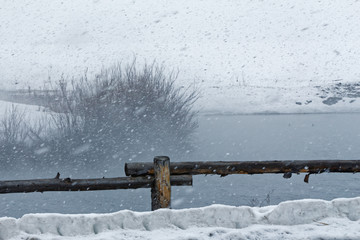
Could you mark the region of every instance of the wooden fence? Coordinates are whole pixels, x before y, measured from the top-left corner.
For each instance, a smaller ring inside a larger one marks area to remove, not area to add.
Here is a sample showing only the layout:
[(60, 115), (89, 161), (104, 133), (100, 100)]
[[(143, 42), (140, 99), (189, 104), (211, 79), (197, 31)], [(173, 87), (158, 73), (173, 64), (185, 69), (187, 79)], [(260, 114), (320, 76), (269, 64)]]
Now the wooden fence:
[(360, 172), (360, 160), (321, 160), (303, 161), (299, 160), (289, 161), (259, 161), (227, 162), (223, 161), (215, 162), (171, 162), (168, 156), (159, 156), (154, 158), (154, 163), (125, 163), (125, 173), (127, 177), (91, 179), (73, 179), (67, 178), (61, 179), (59, 175), (52, 179), (15, 180), (11, 181), (0, 181), (0, 194), (26, 192), (63, 191), (84, 191), (143, 188), (151, 188), (151, 209), (154, 210), (161, 208), (170, 208), (171, 204), (171, 186), (192, 186), (192, 175), (207, 174), (217, 174), (223, 176), (230, 174), (278, 174), (282, 173), (284, 178), (290, 178), (293, 173), (307, 173), (303, 181), (308, 182), (310, 174), (319, 174), (325, 172), (330, 172), (353, 173)]

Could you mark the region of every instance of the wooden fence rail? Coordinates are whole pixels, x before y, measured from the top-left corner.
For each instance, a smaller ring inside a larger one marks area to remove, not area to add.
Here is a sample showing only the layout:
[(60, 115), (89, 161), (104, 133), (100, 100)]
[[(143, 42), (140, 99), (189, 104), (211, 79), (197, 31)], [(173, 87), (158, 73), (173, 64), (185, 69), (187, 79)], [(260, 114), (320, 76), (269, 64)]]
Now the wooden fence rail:
[[(44, 179), (22, 180), (4, 181), (0, 181), (0, 194), (11, 193), (25, 193), (34, 192), (57, 191), (85, 191), (104, 190), (127, 189), (151, 188), (155, 177), (147, 176), (145, 177), (125, 177), (111, 178), (89, 179), (72, 179), (68, 178), (62, 179)], [(192, 186), (192, 176), (172, 176), (170, 180), (172, 186)]]
[[(172, 176), (177, 175), (183, 175), (216, 174), (224, 176), (231, 174), (267, 174), (271, 173), (274, 174), (283, 173), (289, 176), (289, 173), (301, 173), (316, 174), (326, 172), (332, 172), (351, 173), (360, 172), (360, 160), (312, 160), (310, 161), (298, 160), (292, 161), (253, 161), (231, 162), (222, 161), (214, 162), (172, 162), (170, 165), (170, 172)], [(135, 176), (154, 175), (154, 166), (150, 163), (125, 163), (125, 172), (127, 176)]]
[(33, 192), (56, 191), (87, 191), (102, 190), (125, 189), (151, 188), (151, 209), (156, 210), (160, 208), (170, 208), (171, 200), (171, 186), (192, 186), (192, 175), (170, 176), (169, 168), (170, 164), (170, 159), (165, 156), (154, 157), (153, 169), (155, 169), (155, 173), (153, 170), (153, 176), (127, 177), (111, 178), (89, 179), (72, 179), (68, 178), (60, 179), (59, 174), (53, 179), (14, 180), (10, 181), (0, 181), (0, 194), (13, 193), (26, 193)]
[(192, 186), (192, 175), (205, 174), (217, 174), (223, 176), (230, 174), (261, 174), (272, 173), (274, 174), (283, 173), (285, 178), (290, 178), (292, 173), (307, 173), (304, 180), (307, 183), (309, 179), (309, 174), (317, 174), (325, 172), (355, 173), (360, 171), (360, 160), (320, 160), (304, 161), (300, 160), (288, 161), (261, 161), (227, 162), (223, 161), (215, 162), (176, 162), (170, 163), (169, 157), (163, 156), (154, 157), (154, 163), (125, 163), (125, 173), (129, 177), (90, 179), (69, 179), (71, 178), (60, 179), (58, 175), (53, 179), (14, 180), (12, 181), (0, 181), (0, 193), (38, 192), (51, 191), (83, 191), (144, 188), (151, 188), (151, 209), (154, 210), (161, 208), (170, 208), (171, 204), (171, 186)]

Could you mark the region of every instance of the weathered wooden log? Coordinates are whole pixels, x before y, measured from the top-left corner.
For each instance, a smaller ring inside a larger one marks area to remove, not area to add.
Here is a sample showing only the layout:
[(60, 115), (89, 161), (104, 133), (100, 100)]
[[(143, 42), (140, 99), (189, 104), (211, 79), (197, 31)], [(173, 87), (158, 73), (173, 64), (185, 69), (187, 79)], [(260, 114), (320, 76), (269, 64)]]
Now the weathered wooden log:
[[(69, 179), (71, 178), (59, 179), (56, 178), (52, 179), (44, 179), (22, 180), (4, 181), (0, 181), (0, 194), (9, 193), (37, 192), (54, 191), (86, 191), (103, 190), (126, 189), (151, 188), (155, 177), (149, 176), (143, 177), (127, 177), (111, 178), (89, 179)], [(192, 176), (187, 176), (173, 176), (170, 181), (173, 186), (192, 186)]]
[[(292, 161), (254, 161), (232, 162), (219, 161), (217, 162), (172, 162), (170, 165), (170, 171), (171, 175), (183, 175), (216, 174), (224, 176), (231, 174), (245, 174), (286, 173), (307, 173), (316, 174), (326, 172), (332, 172), (351, 173), (360, 172), (360, 160), (296, 160)], [(153, 175), (154, 173), (153, 163), (125, 163), (125, 172), (127, 176), (134, 176)]]
[(154, 158), (154, 162), (153, 166), (154, 170), (154, 178), (153, 185), (151, 189), (152, 207), (152, 211), (162, 208), (170, 208), (171, 204), (171, 195), (170, 172), (170, 161), (169, 157), (163, 156), (158, 156)]

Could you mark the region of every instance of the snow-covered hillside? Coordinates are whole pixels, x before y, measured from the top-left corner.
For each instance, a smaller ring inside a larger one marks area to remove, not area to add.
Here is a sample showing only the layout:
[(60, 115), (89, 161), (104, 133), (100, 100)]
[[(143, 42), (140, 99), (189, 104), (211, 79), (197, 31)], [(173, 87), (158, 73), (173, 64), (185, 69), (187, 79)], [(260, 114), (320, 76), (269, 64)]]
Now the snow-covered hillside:
[(54, 239), (122, 239), (126, 240), (139, 239), (185, 239), (214, 239), (218, 240), (233, 239), (332, 239), (360, 239), (360, 197), (352, 199), (336, 199), (332, 201), (314, 200), (304, 200), (284, 202), (278, 205), (259, 208), (226, 206), (222, 205), (214, 205), (207, 207), (194, 209), (174, 210), (163, 209), (153, 212), (142, 212), (122, 211), (110, 214), (65, 215), (57, 214), (28, 214), (19, 219), (9, 218), (0, 218), (0, 240), (31, 239), (47, 240)]
[[(135, 56), (140, 64), (143, 60), (163, 62), (168, 69), (176, 68), (180, 71), (179, 84), (184, 85), (194, 84), (201, 89), (203, 96), (197, 106), (205, 112), (251, 113), (258, 112), (315, 112), (360, 111), (360, 101), (356, 99), (360, 94), (347, 95), (336, 90), (336, 84), (355, 83), (360, 81), (360, 71), (358, 65), (360, 54), (358, 49), (360, 38), (359, 18), (360, 5), (359, 1), (297, 1), (293, 0), (251, 1), (216, 1), (212, 0), (186, 1), (166, 1), (126, 0), (122, 1), (104, 0), (55, 1), (37, 0), (13, 1), (5, 0), (0, 9), (0, 88), (13, 89), (41, 88), (50, 78), (55, 81), (62, 74), (68, 77), (76, 77), (83, 74), (87, 68), (90, 75), (117, 62), (129, 63)], [(335, 91), (321, 91), (331, 88)], [(329, 101), (322, 103), (330, 97)]]

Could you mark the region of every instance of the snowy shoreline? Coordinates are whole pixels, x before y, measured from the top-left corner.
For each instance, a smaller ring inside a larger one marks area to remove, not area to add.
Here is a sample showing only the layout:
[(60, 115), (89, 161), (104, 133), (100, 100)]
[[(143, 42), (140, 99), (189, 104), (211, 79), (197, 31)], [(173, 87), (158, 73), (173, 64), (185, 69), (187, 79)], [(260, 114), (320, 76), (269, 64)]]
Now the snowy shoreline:
[(208, 111), (200, 111), (198, 116), (230, 116), (249, 116), (253, 115), (257, 116), (265, 116), (272, 115), (270, 116), (277, 115), (322, 115), (343, 114), (360, 114), (360, 111), (337, 111), (331, 112), (333, 111), (325, 112), (320, 112), (322, 111), (316, 112), (289, 112), (285, 113), (279, 112), (256, 112), (250, 113), (232, 112), (228, 112)]
[[(275, 88), (269, 89), (261, 87), (254, 88), (250, 87), (240, 87), (222, 86), (215, 88), (204, 85), (198, 88), (200, 97), (194, 105), (194, 110), (203, 116), (226, 115), (226, 116), (247, 115), (272, 115), (295, 114), (323, 114), (360, 113), (360, 83), (357, 82), (353, 83), (343, 83), (348, 88), (334, 90), (332, 86), (323, 87), (324, 90), (319, 90), (312, 87), (293, 87), (285, 90), (280, 88)], [(28, 106), (32, 109), (44, 105), (43, 100), (32, 93), (29, 93), (25, 90), (0, 90), (0, 107), (3, 109), (9, 108), (9, 105), (15, 103), (19, 105)], [(41, 94), (41, 90), (37, 90), (37, 94)]]

